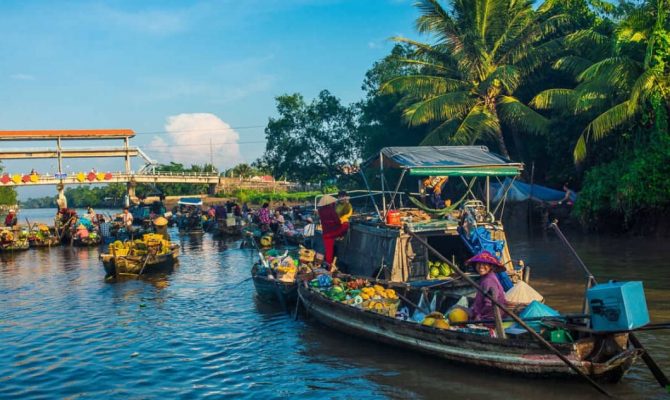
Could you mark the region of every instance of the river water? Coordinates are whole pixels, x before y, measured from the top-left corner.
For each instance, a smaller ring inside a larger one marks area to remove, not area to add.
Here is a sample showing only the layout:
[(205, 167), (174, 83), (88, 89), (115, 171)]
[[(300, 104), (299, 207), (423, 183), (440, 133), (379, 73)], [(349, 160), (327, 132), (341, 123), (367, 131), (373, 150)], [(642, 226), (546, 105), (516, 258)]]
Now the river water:
[[(78, 398), (160, 399), (165, 398), (370, 398), (551, 399), (593, 399), (602, 397), (583, 382), (527, 379), (451, 364), (437, 359), (340, 334), (303, 319), (294, 322), (278, 305), (260, 303), (248, 278), (255, 253), (240, 249), (237, 241), (216, 241), (210, 236), (180, 236), (172, 230), (173, 239), (181, 244), (180, 266), (170, 276), (106, 283), (98, 249), (60, 247), (12, 254), (0, 254), (0, 399)], [(653, 322), (670, 321), (670, 269), (667, 264), (670, 248), (663, 240), (579, 236), (569, 233), (574, 245), (598, 279), (643, 280)], [(577, 311), (580, 307), (584, 281), (582, 273), (554, 235), (510, 234), (512, 255), (532, 266), (531, 284), (545, 295), (547, 303), (562, 311)], [(618, 397), (636, 399), (665, 398), (648, 371), (641, 362), (618, 384), (605, 387)], [(655, 331), (638, 335), (666, 372), (670, 374), (670, 331)], [(22, 210), (22, 215), (32, 220), (50, 221), (52, 213), (41, 210)]]

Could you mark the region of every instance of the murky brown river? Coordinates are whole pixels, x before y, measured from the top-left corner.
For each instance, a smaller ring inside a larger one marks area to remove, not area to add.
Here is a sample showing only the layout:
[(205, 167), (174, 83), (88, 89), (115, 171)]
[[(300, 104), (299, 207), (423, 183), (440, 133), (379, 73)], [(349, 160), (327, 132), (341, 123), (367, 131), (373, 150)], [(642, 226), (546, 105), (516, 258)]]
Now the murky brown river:
[[(294, 321), (277, 306), (260, 303), (248, 278), (250, 267), (256, 256), (251, 250), (241, 250), (237, 241), (214, 241), (211, 236), (178, 236), (174, 230), (171, 234), (183, 247), (180, 266), (173, 274), (159, 278), (112, 283), (105, 282), (98, 249), (56, 248), (0, 256), (0, 398), (112, 398), (135, 399), (195, 398), (308, 398), (543, 399), (602, 399), (591, 387), (579, 381), (531, 380), (458, 365), (333, 332), (311, 321)], [(565, 232), (598, 280), (643, 280), (652, 322), (670, 321), (670, 248), (663, 239), (588, 237)], [(513, 258), (521, 258), (532, 267), (531, 284), (545, 296), (547, 303), (562, 311), (579, 311), (582, 302), (584, 274), (554, 234), (529, 236), (512, 232), (509, 236)], [(636, 399), (666, 398), (641, 362), (618, 384), (605, 387), (619, 398)], [(639, 333), (640, 338), (666, 372), (670, 374), (670, 330)]]

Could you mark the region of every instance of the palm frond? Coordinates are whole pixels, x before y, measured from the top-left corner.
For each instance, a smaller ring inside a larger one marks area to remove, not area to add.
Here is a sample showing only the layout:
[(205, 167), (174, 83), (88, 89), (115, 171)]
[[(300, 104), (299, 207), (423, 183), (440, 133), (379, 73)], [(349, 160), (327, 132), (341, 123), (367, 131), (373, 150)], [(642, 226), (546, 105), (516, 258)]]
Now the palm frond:
[(524, 104), (517, 99), (511, 96), (500, 96), (497, 103), (497, 111), (501, 119), (512, 126), (519, 127), (525, 132), (537, 134), (542, 134), (546, 132), (548, 128), (548, 120), (541, 115)]
[(555, 110), (572, 112), (574, 110), (575, 100), (575, 96), (576, 94), (574, 89), (548, 89), (539, 93), (530, 101), (529, 105), (537, 109), (544, 110), (552, 109)]
[(482, 137), (496, 137), (500, 132), (500, 124), (496, 115), (491, 113), (482, 105), (477, 105), (471, 109), (469, 113), (463, 119), (451, 138), (450, 142), (454, 144), (472, 144)]
[(413, 104), (403, 112), (403, 116), (411, 126), (415, 126), (432, 122), (439, 122), (455, 118), (459, 118), (466, 114), (477, 102), (477, 99), (471, 96), (469, 92), (453, 92), (433, 97)]
[(565, 72), (576, 78), (578, 76), (585, 70), (590, 67), (594, 62), (586, 58), (573, 55), (569, 55), (560, 58), (553, 63), (553, 68), (560, 71)]
[(587, 140), (598, 141), (610, 134), (613, 130), (631, 120), (637, 110), (635, 107), (631, 107), (630, 101), (627, 100), (612, 107), (601, 114), (588, 124), (585, 130)]
[(456, 119), (452, 119), (444, 122), (435, 129), (429, 132), (420, 143), (420, 145), (429, 145), (427, 146), (443, 145), (449, 143), (451, 137), (460, 124), (460, 120)]
[(577, 76), (578, 81), (598, 80), (606, 83), (620, 90), (625, 90), (629, 89), (633, 82), (634, 77), (638, 75), (641, 71), (641, 67), (640, 63), (628, 57), (610, 57), (597, 62), (593, 64)]
[[(650, 97), (655, 90), (663, 91), (663, 70), (657, 67), (655, 68), (651, 68), (642, 73), (636, 80), (631, 89), (629, 101), (629, 107), (633, 108), (638, 106), (640, 102), (645, 100)], [(631, 109), (632, 113), (635, 110)]]
[(517, 68), (511, 65), (500, 65), (492, 72), (488, 76), (479, 86), (480, 93), (483, 92), (495, 82), (500, 84), (506, 91), (509, 94), (513, 93), (521, 82), (521, 74)]
[(392, 94), (397, 93), (406, 94), (419, 99), (424, 99), (430, 97), (457, 90), (461, 90), (467, 87), (467, 82), (455, 79), (452, 79), (440, 76), (428, 75), (410, 75), (408, 76), (400, 76), (389, 80), (381, 85), (380, 89), (380, 93), (387, 94)]
[(576, 164), (578, 164), (584, 160), (587, 154), (585, 133), (582, 133), (578, 139), (578, 140), (573, 151), (573, 158)]
[(442, 64), (421, 60), (405, 58), (393, 58), (397, 61), (406, 64), (410, 64), (423, 67), (431, 68), (437, 70), (439, 70), (444, 73), (448, 73), (455, 74), (456, 72), (451, 68)]

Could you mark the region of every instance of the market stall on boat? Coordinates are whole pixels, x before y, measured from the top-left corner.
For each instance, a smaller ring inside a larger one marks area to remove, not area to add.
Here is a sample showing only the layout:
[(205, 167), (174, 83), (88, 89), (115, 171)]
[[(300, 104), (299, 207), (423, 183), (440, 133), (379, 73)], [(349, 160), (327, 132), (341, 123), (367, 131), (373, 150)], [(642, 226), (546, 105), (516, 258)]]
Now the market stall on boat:
[[(400, 175), (394, 191), (385, 192), (383, 186), (380, 198), (375, 198), (371, 190), (369, 195), (373, 202), (375, 213), (353, 215), (349, 221), (349, 230), (344, 240), (337, 242), (335, 251), (340, 269), (354, 275), (381, 278), (396, 282), (448, 279), (449, 274), (430, 263), (436, 262), (430, 255), (427, 249), (403, 230), (403, 226), (425, 239), (459, 265), (483, 247), (492, 250), (505, 266), (510, 280), (517, 281), (523, 278), (524, 268), (512, 259), (500, 217), (504, 209), (504, 198), (495, 209), (491, 208), (490, 188), (491, 178), (517, 177), (523, 169), (522, 164), (514, 163), (488, 151), (485, 146), (420, 146), (416, 147), (390, 147), (382, 149), (379, 154), (364, 163), (362, 167), (380, 171), (381, 181), (385, 186), (384, 171), (390, 169), (400, 170)], [(438, 178), (444, 177), (452, 179), (449, 185), (460, 187), (459, 197), (439, 208), (427, 206), (426, 177)], [(400, 193), (401, 185), (409, 178), (419, 179), (420, 192), (416, 193)], [(401, 198), (411, 200), (412, 208), (400, 203)]]

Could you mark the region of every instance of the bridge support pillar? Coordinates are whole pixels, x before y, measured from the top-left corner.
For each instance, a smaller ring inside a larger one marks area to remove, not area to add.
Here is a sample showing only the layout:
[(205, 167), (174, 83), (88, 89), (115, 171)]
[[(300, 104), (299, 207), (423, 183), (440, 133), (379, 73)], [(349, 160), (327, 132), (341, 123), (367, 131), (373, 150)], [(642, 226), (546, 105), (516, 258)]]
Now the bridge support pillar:
[(208, 194), (211, 195), (215, 195), (217, 192), (217, 184), (209, 184), (208, 187)]
[(137, 183), (136, 182), (131, 180), (127, 184), (127, 190), (130, 203), (134, 204), (138, 204), (139, 200), (136, 195), (136, 191), (135, 191)]
[(58, 183), (56, 187), (58, 191), (56, 202), (59, 209), (67, 208), (67, 200), (64, 194), (64, 184), (62, 183)]

